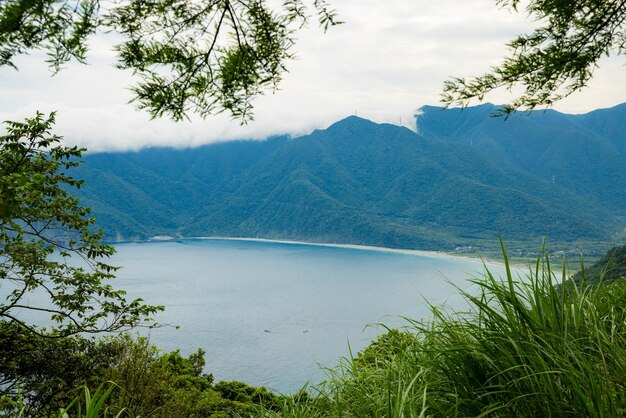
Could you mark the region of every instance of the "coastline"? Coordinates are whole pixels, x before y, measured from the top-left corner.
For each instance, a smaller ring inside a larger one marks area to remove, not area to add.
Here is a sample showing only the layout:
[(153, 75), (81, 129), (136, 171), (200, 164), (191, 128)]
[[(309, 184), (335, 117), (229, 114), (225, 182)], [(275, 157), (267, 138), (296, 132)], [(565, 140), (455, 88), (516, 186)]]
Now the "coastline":
[[(291, 245), (304, 245), (362, 250), (412, 255), (443, 259), (452, 259), (469, 261), (479, 263), (485, 263), (503, 266), (503, 261), (492, 258), (488, 258), (480, 256), (462, 255), (442, 251), (430, 250), (403, 249), (355, 244), (324, 243), (290, 240), (273, 239), (246, 237), (210, 236), (186, 237), (170, 237), (160, 236), (160, 237), (139, 242), (155, 242), (185, 240), (215, 240), (238, 241), (256, 242), (275, 243)], [(517, 263), (510, 262), (510, 265), (517, 268), (522, 267), (527, 267), (527, 264)]]
[[(500, 266), (504, 266), (504, 262), (500, 260), (479, 256), (461, 255), (442, 251), (430, 250), (402, 249), (385, 247), (354, 244), (324, 243), (318, 243), (302, 241), (284, 240), (278, 240), (259, 238), (250, 238), (224, 237), (216, 236), (214, 237), (201, 237), (199, 238), (228, 240), (276, 243), (300, 245), (308, 245), (324, 247), (328, 247), (352, 249), (368, 251), (373, 251), (402, 254), (444, 259), (453, 259), (469, 261), (479, 263), (495, 264)], [(510, 262), (510, 266), (518, 268), (527, 266), (526, 264)]]

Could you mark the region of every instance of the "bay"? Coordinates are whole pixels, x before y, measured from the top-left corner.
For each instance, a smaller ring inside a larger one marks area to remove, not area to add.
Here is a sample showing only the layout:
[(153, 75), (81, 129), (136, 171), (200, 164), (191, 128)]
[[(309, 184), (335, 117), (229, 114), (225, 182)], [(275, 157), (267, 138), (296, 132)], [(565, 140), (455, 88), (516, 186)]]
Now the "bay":
[[(452, 283), (462, 288), (467, 287), (469, 278), (479, 276), (483, 270), (482, 261), (476, 260), (340, 247), (290, 243), (217, 239), (187, 239), (183, 240), (117, 244), (112, 264), (123, 266), (114, 282), (115, 287), (127, 290), (130, 296), (143, 298), (147, 303), (166, 306), (166, 310), (157, 316), (157, 322), (171, 326), (141, 332), (163, 350), (180, 349), (184, 355), (201, 348), (206, 351), (206, 371), (213, 374), (216, 380), (238, 380), (253, 385), (263, 385), (282, 393), (294, 392), (308, 382), (314, 384), (324, 380), (324, 373), (320, 366), (332, 367), (337, 365), (341, 356), (355, 354), (386, 329), (378, 324), (394, 327), (406, 324), (402, 317), (417, 319), (430, 317), (427, 302), (437, 305), (445, 303), (458, 306), (461, 301)], [(504, 268), (492, 263), (489, 268), (498, 274)]]

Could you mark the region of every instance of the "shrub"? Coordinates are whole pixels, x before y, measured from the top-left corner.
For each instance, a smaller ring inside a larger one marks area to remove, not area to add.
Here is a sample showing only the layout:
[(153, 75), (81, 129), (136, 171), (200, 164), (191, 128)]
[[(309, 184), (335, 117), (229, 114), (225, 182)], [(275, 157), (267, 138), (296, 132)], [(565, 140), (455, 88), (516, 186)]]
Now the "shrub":
[[(1, 414), (11, 417), (20, 413), (24, 416), (45, 417), (56, 416), (60, 409), (66, 408), (73, 412), (78, 405), (87, 405), (76, 400), (76, 388), (82, 387), (81, 392), (95, 387), (94, 397), (106, 393), (101, 406), (110, 416), (149, 417), (155, 418), (231, 416), (249, 414), (262, 404), (266, 408), (275, 408), (278, 403), (278, 397), (265, 389), (253, 387), (239, 382), (223, 382), (214, 384), (212, 375), (204, 373), (204, 352), (200, 350), (185, 357), (178, 351), (163, 353), (144, 338), (134, 338), (127, 333), (97, 340), (74, 337), (51, 339), (33, 334), (14, 324), (0, 322), (0, 398)], [(100, 382), (115, 382), (116, 390), (105, 391)]]

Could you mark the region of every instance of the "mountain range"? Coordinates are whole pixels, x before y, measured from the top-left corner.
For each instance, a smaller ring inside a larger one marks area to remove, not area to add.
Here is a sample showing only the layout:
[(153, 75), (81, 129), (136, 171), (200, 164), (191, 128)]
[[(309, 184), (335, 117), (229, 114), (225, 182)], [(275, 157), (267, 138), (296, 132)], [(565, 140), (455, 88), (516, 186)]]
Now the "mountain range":
[(353, 116), (303, 137), (275, 137), (262, 141), (230, 141), (186, 149), (149, 148), (134, 152), (87, 154), (76, 176), (86, 181), (79, 194), (85, 206), (90, 206), (108, 241), (147, 239), (155, 235), (253, 237), (373, 245), (398, 248), (487, 250), (496, 248), (499, 234), (521, 252), (529, 248), (537, 249), (544, 236), (556, 247), (576, 252), (605, 251), (608, 244), (626, 238), (626, 104), (581, 115), (568, 115), (551, 110), (493, 118), (496, 106), (488, 104), (461, 110), (424, 106), (416, 118), (416, 131), (389, 124), (379, 124)]

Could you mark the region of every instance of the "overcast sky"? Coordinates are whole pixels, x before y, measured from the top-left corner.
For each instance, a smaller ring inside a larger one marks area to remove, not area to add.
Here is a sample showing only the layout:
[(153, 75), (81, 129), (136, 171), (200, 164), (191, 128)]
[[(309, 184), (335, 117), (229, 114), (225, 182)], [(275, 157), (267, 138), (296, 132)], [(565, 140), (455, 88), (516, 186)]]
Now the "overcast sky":
[[(19, 71), (0, 67), (0, 120), (16, 119), (32, 115), (36, 109), (45, 112), (58, 111), (56, 133), (65, 137), (67, 142), (87, 147), (91, 150), (118, 150), (160, 145), (191, 146), (222, 140), (245, 138), (261, 139), (274, 134), (304, 134), (355, 113), (368, 119), (412, 126), (415, 111), (422, 105), (437, 105), (443, 82), (450, 77), (480, 75), (499, 62), (506, 54), (505, 44), (517, 34), (530, 31), (533, 26), (524, 13), (517, 14), (498, 8), (493, 0), (332, 0), (334, 5), (345, 24), (331, 29), (325, 34), (314, 25), (299, 34), (295, 50), (299, 59), (288, 64), (289, 73), (284, 78), (278, 93), (261, 97), (255, 102), (255, 121), (243, 127), (225, 115), (177, 123), (164, 119), (151, 121), (145, 112), (137, 110), (128, 102), (131, 96), (128, 89), (132, 82), (131, 74), (114, 69), (115, 57), (111, 50), (111, 40), (103, 37), (92, 39), (88, 66), (72, 63), (54, 78), (40, 55), (24, 56), (17, 60)], [(609, 107), (626, 101), (626, 56), (603, 60), (589, 88), (558, 104), (554, 109), (569, 113), (583, 113), (594, 109)], [(509, 97), (507, 92), (498, 92), (486, 98), (492, 103), (505, 103)]]

